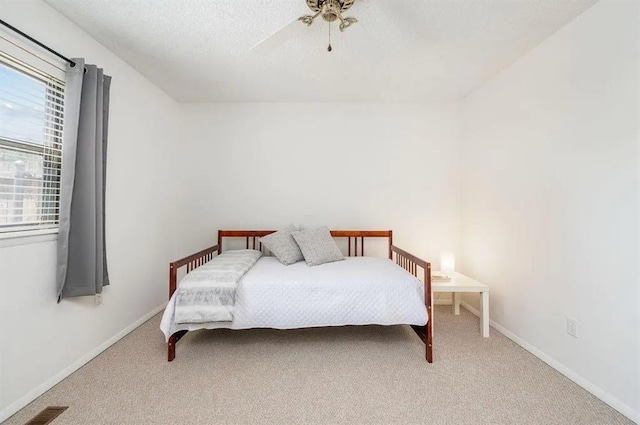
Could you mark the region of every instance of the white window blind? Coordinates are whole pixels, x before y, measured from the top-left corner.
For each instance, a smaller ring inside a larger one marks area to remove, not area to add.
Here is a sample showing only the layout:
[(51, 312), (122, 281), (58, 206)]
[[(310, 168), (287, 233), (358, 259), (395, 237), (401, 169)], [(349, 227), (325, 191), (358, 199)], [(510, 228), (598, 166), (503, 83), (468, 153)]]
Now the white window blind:
[(64, 119), (64, 81), (0, 51), (0, 233), (51, 228), (56, 228), (58, 223), (60, 191), (60, 174), (62, 163), (62, 135)]

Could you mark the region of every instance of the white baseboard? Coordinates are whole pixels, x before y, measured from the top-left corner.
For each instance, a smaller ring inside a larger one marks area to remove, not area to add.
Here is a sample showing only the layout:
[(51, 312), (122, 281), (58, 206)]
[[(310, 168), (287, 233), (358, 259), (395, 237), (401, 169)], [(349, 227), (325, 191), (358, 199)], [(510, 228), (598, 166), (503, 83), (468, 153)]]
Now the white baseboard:
[[(640, 423), (640, 413), (594, 384), (580, 376), (575, 372), (524, 340), (494, 321), (490, 319), (490, 326), (528, 351), (553, 368), (622, 414), (639, 425)], [(461, 305), (470, 312), (479, 317), (480, 314), (478, 310), (465, 301), (461, 301)]]
[(67, 367), (32, 390), (8, 406), (0, 412), (0, 423), (4, 421), (64, 379), (94, 358), (135, 329), (150, 319), (161, 311), (166, 307), (166, 303), (163, 303), (106, 341)]

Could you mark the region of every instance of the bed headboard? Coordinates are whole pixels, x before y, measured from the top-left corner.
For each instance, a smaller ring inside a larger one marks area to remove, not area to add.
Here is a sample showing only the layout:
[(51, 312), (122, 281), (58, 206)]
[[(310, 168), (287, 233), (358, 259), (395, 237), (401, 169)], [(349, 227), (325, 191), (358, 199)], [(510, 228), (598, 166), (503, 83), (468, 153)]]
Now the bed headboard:
[[(348, 256), (364, 256), (365, 250), (365, 238), (388, 238), (388, 251), (389, 259), (392, 259), (392, 230), (331, 230), (332, 237), (337, 238), (347, 238)], [(223, 238), (245, 238), (245, 247), (248, 249), (255, 249), (263, 251), (263, 248), (259, 238), (275, 232), (275, 230), (218, 230), (218, 254), (222, 253), (223, 242)]]

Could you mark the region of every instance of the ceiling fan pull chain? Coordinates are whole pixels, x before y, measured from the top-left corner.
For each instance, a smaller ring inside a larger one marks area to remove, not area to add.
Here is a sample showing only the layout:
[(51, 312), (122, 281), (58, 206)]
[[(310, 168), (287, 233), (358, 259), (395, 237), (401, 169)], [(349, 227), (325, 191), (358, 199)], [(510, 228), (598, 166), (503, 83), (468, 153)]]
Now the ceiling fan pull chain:
[(331, 40), (331, 24), (329, 21), (329, 40), (328, 49), (327, 47), (328, 52), (330, 52), (332, 51)]

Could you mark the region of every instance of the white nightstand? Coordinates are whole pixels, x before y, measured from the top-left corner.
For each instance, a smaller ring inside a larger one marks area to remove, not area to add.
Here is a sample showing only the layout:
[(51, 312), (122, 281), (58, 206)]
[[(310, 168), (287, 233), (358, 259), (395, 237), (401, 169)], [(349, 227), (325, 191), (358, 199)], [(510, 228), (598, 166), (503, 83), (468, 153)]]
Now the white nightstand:
[(482, 337), (489, 337), (489, 287), (469, 277), (457, 272), (453, 272), (451, 280), (442, 281), (440, 280), (432, 280), (432, 290), (434, 293), (443, 292), (449, 292), (453, 293), (453, 306), (455, 315), (459, 315), (460, 311), (461, 293), (468, 292), (476, 292), (480, 294), (481, 306), (480, 311), (481, 331)]

